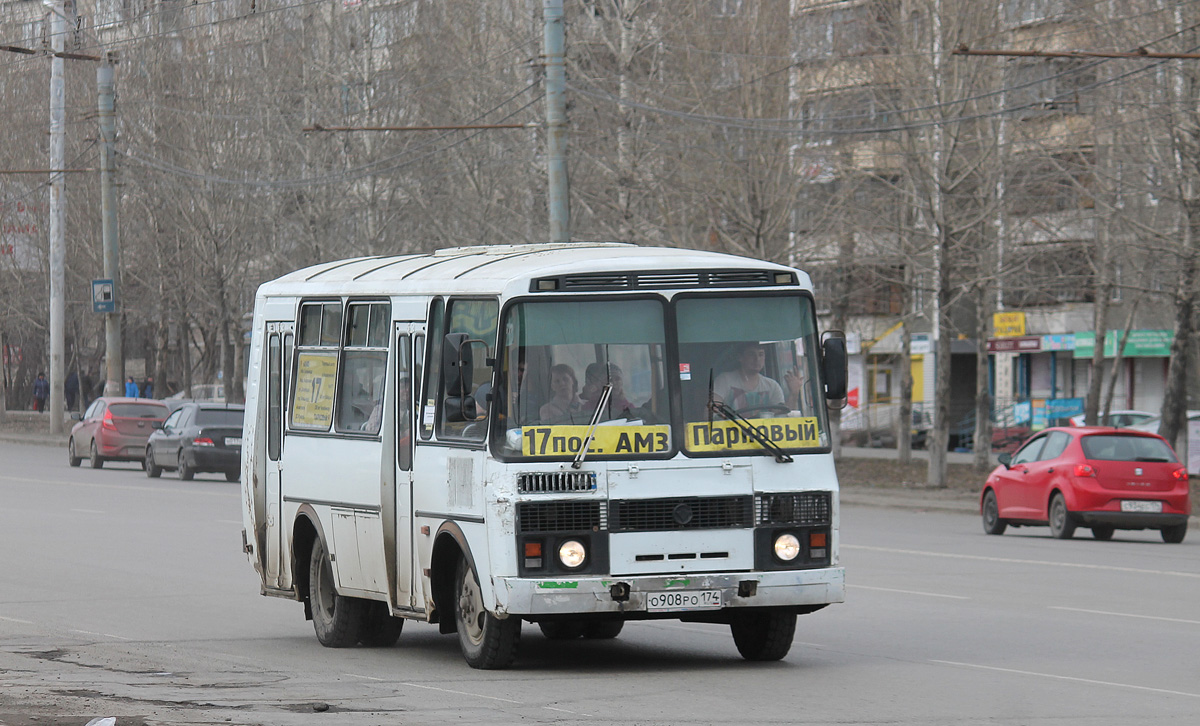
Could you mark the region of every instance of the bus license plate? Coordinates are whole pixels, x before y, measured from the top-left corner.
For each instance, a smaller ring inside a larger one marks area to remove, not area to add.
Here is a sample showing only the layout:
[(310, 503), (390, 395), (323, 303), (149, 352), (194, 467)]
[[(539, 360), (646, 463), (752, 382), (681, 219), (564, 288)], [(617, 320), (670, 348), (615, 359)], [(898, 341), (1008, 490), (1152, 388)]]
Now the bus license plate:
[(721, 590), (701, 590), (699, 591), (672, 591), (650, 592), (646, 594), (647, 611), (674, 611), (718, 609), (722, 606)]
[(1162, 502), (1155, 500), (1121, 500), (1121, 512), (1137, 512), (1158, 513), (1162, 513)]
[(225, 437), (225, 446), (242, 446), (242, 439), (239, 437)]

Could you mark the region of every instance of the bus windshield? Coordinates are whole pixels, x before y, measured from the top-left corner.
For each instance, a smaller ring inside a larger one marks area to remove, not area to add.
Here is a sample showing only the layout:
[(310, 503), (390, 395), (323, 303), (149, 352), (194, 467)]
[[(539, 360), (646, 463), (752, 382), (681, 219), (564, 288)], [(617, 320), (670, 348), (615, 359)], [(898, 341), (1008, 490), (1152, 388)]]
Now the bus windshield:
[[(674, 301), (678, 326), (679, 374), (684, 420), (684, 450), (690, 454), (767, 453), (761, 439), (766, 438), (785, 452), (828, 447), (829, 435), (819, 374), (818, 343), (811, 299), (798, 295), (781, 296), (707, 297), (680, 297)], [(759, 435), (746, 431), (751, 425)]]
[(497, 416), (495, 450), (503, 456), (536, 459), (568, 459), (579, 453), (590, 436), (588, 458), (667, 456), (672, 450), (665, 358), (666, 342), (663, 303), (660, 299), (524, 302), (512, 306), (505, 315), (498, 390), (491, 393), (492, 407)]

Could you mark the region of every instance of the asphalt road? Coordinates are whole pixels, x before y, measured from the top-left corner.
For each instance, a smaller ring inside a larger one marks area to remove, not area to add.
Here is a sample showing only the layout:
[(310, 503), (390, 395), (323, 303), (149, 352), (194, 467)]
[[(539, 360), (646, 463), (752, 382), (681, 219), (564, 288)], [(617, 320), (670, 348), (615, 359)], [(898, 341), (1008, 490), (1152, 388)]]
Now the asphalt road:
[(726, 627), (672, 622), (630, 623), (615, 642), (549, 642), (527, 624), (517, 665), (509, 671), (480, 672), (464, 665), (453, 637), (438, 635), (434, 626), (409, 623), (396, 648), (331, 650), (319, 646), (297, 603), (260, 597), (256, 578), (241, 551), (238, 486), (208, 474), (185, 484), (169, 473), (151, 481), (134, 465), (111, 464), (99, 471), (67, 468), (63, 448), (0, 443), (0, 725), (84, 724), (96, 716), (116, 716), (118, 724), (441, 724), (445, 723), (742, 724), (1187, 724), (1200, 723), (1200, 537), (1165, 546), (1156, 532), (1118, 533), (1112, 542), (1052, 540), (1045, 529), (1023, 529), (998, 537), (984, 536), (975, 515), (850, 505), (842, 511), (842, 560), (847, 569), (847, 602), (801, 618), (792, 652), (782, 663), (752, 664), (740, 660)]

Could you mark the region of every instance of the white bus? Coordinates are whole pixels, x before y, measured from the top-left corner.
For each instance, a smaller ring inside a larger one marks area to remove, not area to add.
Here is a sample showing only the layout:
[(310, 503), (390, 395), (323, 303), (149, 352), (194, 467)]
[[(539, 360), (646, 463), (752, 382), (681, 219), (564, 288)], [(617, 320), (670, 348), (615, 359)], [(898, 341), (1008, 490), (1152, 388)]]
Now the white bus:
[(797, 269), (729, 255), (624, 244), (459, 247), (421, 255), (360, 258), (313, 266), (262, 285), (255, 300), (243, 448), (244, 549), (261, 579), (262, 594), (300, 601), (325, 647), (392, 646), (407, 618), (437, 624), (442, 633), (457, 633), (466, 662), (477, 668), (506, 668), (516, 656), (523, 621), (537, 624), (550, 639), (616, 637), (626, 620), (669, 618), (730, 625), (737, 648), (749, 660), (780, 660), (791, 648), (797, 616), (844, 600), (844, 572), (838, 561), (838, 492), (826, 409), (845, 398), (846, 341), (836, 332), (819, 336), (809, 277)]

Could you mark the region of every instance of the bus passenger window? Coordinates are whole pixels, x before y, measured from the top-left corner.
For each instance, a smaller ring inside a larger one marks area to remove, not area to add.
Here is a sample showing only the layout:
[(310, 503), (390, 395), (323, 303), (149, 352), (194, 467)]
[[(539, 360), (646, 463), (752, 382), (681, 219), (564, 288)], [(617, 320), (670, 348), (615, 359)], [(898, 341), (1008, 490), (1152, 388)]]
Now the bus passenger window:
[(390, 306), (385, 303), (352, 303), (348, 306), (346, 340), (339, 393), (337, 429), (341, 431), (377, 434), (381, 427), (387, 357), (386, 339), (372, 339), (371, 331), (385, 330), (390, 317)]

